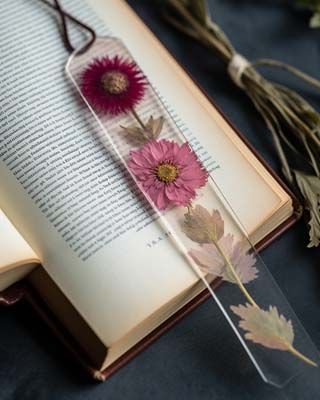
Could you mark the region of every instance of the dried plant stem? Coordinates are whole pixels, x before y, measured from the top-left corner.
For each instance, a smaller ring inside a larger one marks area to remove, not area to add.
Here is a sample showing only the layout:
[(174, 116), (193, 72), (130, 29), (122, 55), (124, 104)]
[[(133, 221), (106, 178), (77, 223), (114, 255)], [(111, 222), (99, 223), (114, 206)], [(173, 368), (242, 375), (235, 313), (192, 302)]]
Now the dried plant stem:
[(291, 73), (304, 81), (320, 90), (320, 84), (319, 80), (316, 79), (294, 67), (276, 60), (270, 59), (260, 59), (256, 61), (251, 63), (252, 66), (265, 66), (276, 67), (284, 70)]
[(283, 166), (284, 173), (289, 181), (293, 183), (293, 177), (289, 165), (288, 161), (280, 140), (276, 132), (276, 125), (278, 130), (282, 131), (278, 124), (277, 120), (273, 114), (270, 110), (266, 110), (263, 104), (260, 104), (259, 99), (254, 95), (251, 96), (252, 100), (255, 106), (262, 116), (265, 121), (267, 126), (271, 132), (275, 147), (278, 154), (279, 159), (280, 159)]
[(287, 350), (296, 357), (303, 361), (309, 365), (313, 366), (314, 367), (318, 367), (318, 364), (313, 361), (307, 357), (305, 356), (296, 349), (289, 343), (286, 343), (287, 347)]
[(133, 116), (139, 124), (144, 131), (146, 128), (146, 127), (142, 120), (139, 116), (137, 112), (133, 107), (131, 110), (131, 112)]
[[(142, 120), (137, 112), (133, 107), (131, 110), (131, 113), (134, 118), (138, 123), (138, 124), (141, 128), (142, 129), (138, 129), (138, 135), (140, 136), (139, 141), (141, 141), (141, 140), (146, 142), (150, 140), (150, 136), (149, 136), (147, 127), (145, 123)], [(127, 129), (125, 127), (121, 127), (125, 130)]]
[[(169, 5), (179, 13), (190, 25), (191, 30), (189, 30), (188, 26), (182, 23), (176, 21), (176, 28), (183, 27), (183, 32), (191, 36), (200, 40), (205, 44), (214, 48), (225, 61), (228, 61), (231, 57), (232, 53), (230, 49), (227, 49), (224, 43), (220, 43), (218, 39), (212, 35), (210, 31), (198, 21), (194, 17), (188, 10), (184, 4), (179, 0), (168, 0)], [(169, 15), (168, 21), (172, 23), (172, 19)]]
[(221, 255), (235, 280), (238, 286), (244, 295), (250, 303), (252, 305), (255, 307), (259, 308), (259, 307), (247, 290), (241, 281), (241, 280), (236, 271), (229, 258), (225, 253), (219, 244), (218, 241), (213, 239), (212, 241), (215, 246)]

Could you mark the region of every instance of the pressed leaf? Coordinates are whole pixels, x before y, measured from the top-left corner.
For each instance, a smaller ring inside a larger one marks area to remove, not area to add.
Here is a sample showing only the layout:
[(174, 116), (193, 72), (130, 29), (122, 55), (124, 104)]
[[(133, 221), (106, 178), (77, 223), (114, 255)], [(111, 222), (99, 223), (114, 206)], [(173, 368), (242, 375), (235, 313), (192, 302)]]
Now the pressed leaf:
[(183, 232), (193, 241), (199, 243), (212, 243), (213, 240), (220, 240), (224, 233), (224, 222), (218, 210), (213, 210), (211, 214), (206, 208), (200, 205), (196, 205), (194, 208), (189, 208), (188, 214), (186, 212), (182, 228)]
[(297, 184), (302, 194), (306, 201), (306, 207), (309, 212), (310, 216), (309, 224), (310, 228), (309, 232), (310, 240), (308, 247), (315, 247), (319, 246), (320, 242), (320, 178), (315, 176), (307, 175), (299, 171), (294, 171), (296, 179)]
[(242, 329), (246, 331), (245, 338), (255, 343), (260, 344), (268, 348), (286, 351), (292, 347), (294, 339), (294, 333), (291, 321), (286, 319), (283, 315), (279, 314), (277, 308), (273, 306), (269, 306), (269, 310), (263, 310), (257, 307), (247, 304), (246, 306), (242, 305), (236, 306), (231, 306), (232, 311), (241, 318), (239, 325)]
[(134, 140), (140, 144), (142, 144), (146, 142), (148, 140), (144, 137), (144, 133), (143, 130), (139, 127), (136, 126), (126, 127), (121, 126), (121, 127), (125, 134), (127, 134), (131, 140)]
[[(248, 283), (257, 278), (258, 274), (258, 271), (255, 267), (256, 260), (254, 256), (244, 251), (242, 242), (234, 242), (234, 236), (230, 234), (222, 237), (219, 241), (219, 246), (224, 254), (229, 260), (233, 267), (237, 275), (242, 283)], [(223, 280), (236, 284), (238, 283), (235, 279), (234, 275), (226, 263), (223, 256), (215, 244), (204, 244), (198, 248), (200, 249), (192, 249), (189, 253), (190, 255), (204, 273), (222, 277)]]
[(122, 130), (132, 139), (136, 141), (141, 144), (151, 140), (157, 139), (161, 132), (164, 124), (164, 117), (160, 116), (161, 117), (154, 119), (152, 115), (144, 127), (144, 128), (135, 125), (128, 127), (121, 126)]
[(150, 139), (157, 139), (159, 136), (162, 130), (164, 123), (164, 117), (160, 116), (159, 118), (154, 119), (153, 116), (151, 116), (148, 121), (146, 125), (145, 131), (147, 135)]

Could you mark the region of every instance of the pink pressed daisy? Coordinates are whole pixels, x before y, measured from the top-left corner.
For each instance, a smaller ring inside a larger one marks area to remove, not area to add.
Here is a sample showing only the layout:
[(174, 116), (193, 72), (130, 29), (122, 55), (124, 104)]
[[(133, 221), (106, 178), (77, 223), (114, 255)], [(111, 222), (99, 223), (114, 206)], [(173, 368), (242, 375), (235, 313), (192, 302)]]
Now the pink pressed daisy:
[(196, 190), (204, 186), (207, 182), (208, 174), (198, 159), (194, 152), (186, 142), (180, 146), (177, 143), (163, 139), (158, 141), (151, 141), (147, 143), (139, 150), (130, 152), (130, 159), (127, 164), (143, 190), (152, 200), (157, 207), (161, 210), (167, 209), (170, 205), (185, 206), (189, 204), (191, 200), (195, 198), (196, 194)]
[(131, 111), (136, 104), (143, 98), (147, 84), (145, 78), (140, 70), (135, 63), (121, 58), (118, 55), (113, 58), (106, 57), (94, 59), (92, 63), (86, 68), (82, 75), (82, 90), (83, 94), (93, 107), (110, 114), (115, 115)]

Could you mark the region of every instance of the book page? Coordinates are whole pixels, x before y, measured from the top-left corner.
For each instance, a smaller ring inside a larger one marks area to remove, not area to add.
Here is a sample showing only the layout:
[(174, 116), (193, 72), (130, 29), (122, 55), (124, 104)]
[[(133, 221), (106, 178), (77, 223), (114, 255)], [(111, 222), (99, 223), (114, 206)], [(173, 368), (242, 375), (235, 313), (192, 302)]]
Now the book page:
[[(99, 337), (108, 347), (154, 311), (197, 281), (197, 277), (173, 244), (168, 235), (155, 220), (152, 212), (130, 184), (124, 173), (123, 167), (117, 163), (106, 140), (94, 134), (93, 124), (67, 78), (64, 69), (68, 54), (64, 48), (55, 14), (39, 2), (2, 0), (0, 6), (2, 21), (0, 28), (0, 78), (1, 82), (0, 103), (0, 179), (1, 185), (0, 206), (39, 257), (47, 271)], [(183, 81), (175, 78), (176, 72), (174, 67), (162, 61), (161, 53), (148, 46), (146, 36), (141, 35), (118, 0), (108, 1), (108, 16), (103, 14), (104, 22), (100, 20), (84, 0), (64, 0), (64, 6), (68, 11), (92, 26), (102, 35), (107, 35), (106, 21), (116, 35), (123, 36), (131, 51), (175, 113), (176, 121), (190, 139), (197, 142), (199, 156), (214, 173), (214, 177), (249, 231), (282, 204), (281, 190), (275, 191), (271, 188), (268, 176), (261, 176), (212, 116), (207, 113), (203, 104), (198, 103)], [(73, 35), (74, 43), (83, 43), (83, 35), (75, 29)]]
[(16, 267), (20, 265), (27, 264), (35, 263), (39, 262), (38, 257), (16, 229), (0, 209), (0, 242), (1, 246), (0, 265), (0, 274)]

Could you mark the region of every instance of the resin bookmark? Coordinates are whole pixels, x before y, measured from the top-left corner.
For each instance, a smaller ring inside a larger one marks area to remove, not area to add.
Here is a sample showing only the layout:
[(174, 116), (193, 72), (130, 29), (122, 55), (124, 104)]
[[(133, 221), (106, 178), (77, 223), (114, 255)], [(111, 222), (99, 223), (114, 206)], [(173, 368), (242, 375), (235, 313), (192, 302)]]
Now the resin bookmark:
[[(170, 238), (186, 259), (186, 266), (190, 266), (209, 291), (263, 379), (267, 382), (281, 388), (290, 380), (307, 369), (317, 367), (319, 358), (317, 350), (252, 245), (241, 222), (233, 210), (232, 205), (215, 182), (214, 171), (210, 174), (199, 160), (196, 150), (189, 142), (160, 98), (121, 41), (115, 38), (99, 38), (85, 51), (74, 52), (68, 62), (66, 71), (95, 119), (103, 137), (107, 139), (116, 155), (126, 168), (128, 178), (143, 194), (152, 208), (154, 217), (166, 232), (170, 231)], [(212, 290), (211, 285), (216, 278), (222, 280), (223, 289)]]

